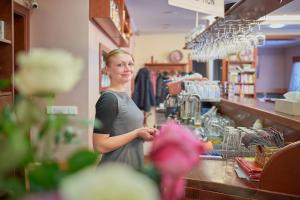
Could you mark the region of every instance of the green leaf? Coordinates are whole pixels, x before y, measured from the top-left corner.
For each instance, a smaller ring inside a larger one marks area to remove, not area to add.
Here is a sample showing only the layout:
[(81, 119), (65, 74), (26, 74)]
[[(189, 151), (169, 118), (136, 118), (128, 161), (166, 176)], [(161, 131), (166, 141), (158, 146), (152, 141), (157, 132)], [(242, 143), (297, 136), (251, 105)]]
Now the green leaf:
[(75, 153), (69, 158), (68, 163), (68, 168), (69, 172), (75, 172), (83, 168), (96, 163), (98, 155), (98, 154), (95, 153), (87, 150), (81, 150)]
[(151, 179), (159, 186), (160, 182), (160, 174), (158, 170), (156, 169), (154, 165), (150, 164), (146, 164), (141, 170), (141, 172), (147, 176)]
[(64, 142), (66, 143), (70, 143), (75, 136), (75, 133), (73, 128), (69, 126), (67, 127), (66, 128), (63, 135), (64, 137)]
[(0, 79), (0, 89), (8, 88), (11, 84), (10, 80), (8, 80)]
[(57, 163), (43, 163), (43, 164), (35, 166), (32, 167), (28, 169), (28, 175), (30, 183), (30, 190), (33, 192), (39, 192), (56, 190), (58, 187), (62, 179), (68, 175), (66, 172), (61, 171)]
[(24, 181), (19, 179), (15, 177), (9, 177), (5, 179), (5, 182), (0, 183), (0, 187), (3, 193), (5, 191), (10, 199), (20, 199), (21, 196), (26, 192), (25, 188)]
[(39, 132), (39, 139), (43, 138), (48, 131), (50, 126), (50, 121), (48, 117), (43, 124)]
[(9, 136), (5, 138), (5, 141), (2, 140), (3, 144), (1, 144), (0, 159), (0, 164), (1, 162), (0, 169), (0, 175), (4, 173), (9, 172), (13, 169), (22, 166), (27, 160), (28, 162), (28, 157), (30, 157), (30, 145), (28, 139), (29, 138), (22, 133), (23, 132), (17, 131), (14, 134), (10, 134)]

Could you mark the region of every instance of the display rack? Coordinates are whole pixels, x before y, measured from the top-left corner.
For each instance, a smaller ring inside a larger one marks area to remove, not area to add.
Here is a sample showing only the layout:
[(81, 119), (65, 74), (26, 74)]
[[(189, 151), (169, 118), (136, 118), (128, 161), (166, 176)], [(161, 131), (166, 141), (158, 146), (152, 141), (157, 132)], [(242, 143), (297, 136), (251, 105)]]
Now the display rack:
[(232, 55), (228, 57), (229, 58), (223, 60), (223, 65), (222, 67), (223, 73), (222, 82), (226, 81), (230, 84), (228, 85), (233, 85), (234, 89), (235, 95), (239, 96), (243, 96), (256, 97), (256, 71), (257, 55), (257, 51), (258, 50), (254, 49), (247, 53), (243, 52), (241, 52), (237, 55)]
[(10, 80), (11, 83), (9, 87), (2, 89), (0, 89), (0, 110), (7, 104), (12, 103), (14, 91), (13, 90), (13, 69), (14, 63), (13, 56), (14, 58), (13, 45), (13, 1), (11, 0), (1, 0), (0, 3), (0, 20), (3, 20), (5, 25), (4, 26), (4, 39), (0, 39), (0, 79), (5, 80)]
[(131, 34), (130, 17), (124, 0), (90, 0), (90, 20), (96, 24), (101, 30), (105, 32), (108, 37), (119, 47), (128, 47), (129, 45)]

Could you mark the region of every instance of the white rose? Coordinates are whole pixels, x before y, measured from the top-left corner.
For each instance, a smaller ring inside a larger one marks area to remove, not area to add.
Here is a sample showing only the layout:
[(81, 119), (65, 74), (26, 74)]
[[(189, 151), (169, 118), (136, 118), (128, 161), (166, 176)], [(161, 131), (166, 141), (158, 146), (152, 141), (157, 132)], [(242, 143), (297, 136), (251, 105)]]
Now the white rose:
[(27, 53), (22, 53), (18, 54), (17, 59), (17, 63), (20, 67), (19, 71), (15, 74), (15, 84), (17, 88), (21, 93), (25, 95), (46, 94), (50, 93), (51, 94), (68, 91), (72, 89), (79, 80), (81, 76), (81, 72), (83, 68), (83, 63), (81, 59), (75, 58), (69, 53), (65, 51), (61, 50), (39, 49), (34, 49)]
[(153, 181), (144, 175), (140, 174), (127, 166), (119, 164), (108, 164), (98, 168), (97, 170), (93, 169), (84, 170), (68, 178), (64, 179), (60, 188), (60, 193), (64, 200), (132, 200), (158, 200), (160, 199), (158, 190)]

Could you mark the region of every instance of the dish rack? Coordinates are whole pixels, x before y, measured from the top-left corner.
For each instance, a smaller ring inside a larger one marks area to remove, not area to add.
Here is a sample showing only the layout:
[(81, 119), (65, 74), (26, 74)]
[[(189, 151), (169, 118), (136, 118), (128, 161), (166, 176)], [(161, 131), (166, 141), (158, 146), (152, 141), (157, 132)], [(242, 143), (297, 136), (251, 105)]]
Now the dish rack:
[(217, 148), (216, 151), (219, 151), (222, 155), (224, 159), (232, 158), (237, 157), (254, 157), (256, 152), (256, 147), (254, 146), (249, 146), (247, 149), (245, 146), (241, 141), (241, 139), (246, 132), (245, 131), (252, 131), (243, 127), (235, 128), (236, 127), (225, 126), (224, 131), (223, 140), (218, 150)]

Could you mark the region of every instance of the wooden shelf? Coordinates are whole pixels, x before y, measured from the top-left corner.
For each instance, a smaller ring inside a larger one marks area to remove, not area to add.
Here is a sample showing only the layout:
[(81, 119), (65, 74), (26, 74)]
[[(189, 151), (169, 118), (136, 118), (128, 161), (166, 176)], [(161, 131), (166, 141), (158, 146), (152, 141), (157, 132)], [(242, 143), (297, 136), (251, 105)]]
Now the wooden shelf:
[(12, 43), (11, 40), (4, 39), (0, 39), (0, 43), (11, 44)]
[[(120, 20), (120, 29), (118, 28), (111, 18), (110, 0), (90, 0), (90, 20), (96, 24), (117, 46), (122, 47), (128, 47), (129, 45), (129, 37), (127, 37), (123, 36), (131, 32), (130, 30), (130, 26), (127, 24), (125, 29), (125, 23), (129, 24), (130, 23), (130, 19), (124, 1), (116, 1), (114, 2), (118, 5)], [(124, 22), (123, 16), (125, 13), (125, 20)]]
[(130, 23), (126, 22), (124, 24), (124, 33), (130, 33), (130, 29), (129, 24)]
[(12, 95), (12, 92), (10, 91), (0, 91), (0, 96), (8, 96)]
[(241, 74), (253, 74), (257, 72), (254, 71), (244, 71), (240, 72), (237, 73)]
[(253, 64), (254, 61), (228, 61), (229, 64)]
[(235, 85), (256, 85), (253, 83), (235, 83)]
[(0, 19), (4, 21), (5, 23), (5, 29), (4, 31), (5, 39), (0, 39), (0, 79), (6, 80), (10, 80), (10, 86), (0, 91), (0, 111), (2, 110), (4, 106), (12, 103), (14, 96), (13, 98), (14, 93), (13, 92), (14, 84), (13, 80), (14, 70), (14, 48), (15, 48), (13, 44), (14, 36), (13, 31), (14, 33), (14, 19), (13, 21), (14, 14), (13, 10), (14, 12), (13, 0), (0, 0)]
[[(256, 94), (251, 93), (247, 94), (249, 93), (245, 94), (246, 93), (242, 94), (245, 96), (250, 96), (252, 97)], [(240, 94), (239, 93), (235, 93), (236, 96), (240, 96)]]
[(101, 28), (109, 37), (117, 46), (128, 47), (129, 45), (129, 43), (127, 39), (125, 39), (121, 33), (117, 28), (114, 23), (110, 18), (101, 18), (93, 17), (93, 21), (97, 23), (96, 24), (100, 26)]
[(188, 71), (188, 67), (187, 63), (145, 63), (145, 67), (149, 68), (150, 70), (157, 71), (179, 71), (186, 72)]

